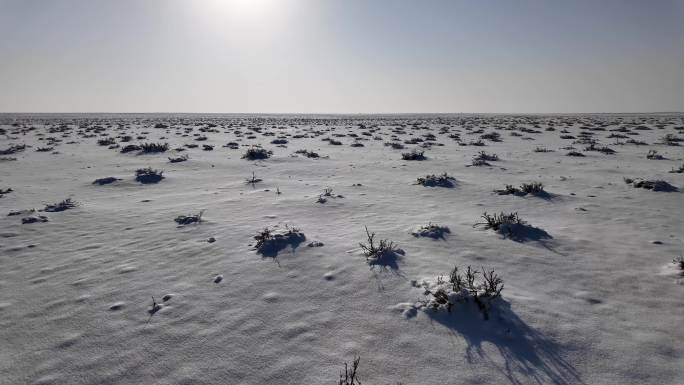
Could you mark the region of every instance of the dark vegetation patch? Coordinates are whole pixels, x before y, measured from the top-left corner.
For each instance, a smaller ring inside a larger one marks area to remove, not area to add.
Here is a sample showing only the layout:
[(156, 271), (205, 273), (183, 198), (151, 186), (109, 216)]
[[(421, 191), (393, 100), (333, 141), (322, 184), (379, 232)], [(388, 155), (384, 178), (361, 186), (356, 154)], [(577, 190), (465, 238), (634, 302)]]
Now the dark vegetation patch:
[(455, 185), (456, 179), (450, 176), (446, 172), (440, 175), (427, 175), (424, 177), (418, 177), (416, 183), (416, 184), (421, 185), (427, 187), (438, 187), (453, 188)]
[(163, 178), (164, 180), (163, 171), (158, 170), (147, 167), (148, 168), (137, 169), (135, 172), (135, 180), (143, 184), (150, 184), (159, 183)]

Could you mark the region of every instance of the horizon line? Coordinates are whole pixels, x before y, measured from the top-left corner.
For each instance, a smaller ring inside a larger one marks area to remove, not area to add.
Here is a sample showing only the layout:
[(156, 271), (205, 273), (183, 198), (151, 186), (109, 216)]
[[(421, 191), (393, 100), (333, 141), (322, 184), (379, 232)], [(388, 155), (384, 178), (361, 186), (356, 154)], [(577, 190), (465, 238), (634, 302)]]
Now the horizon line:
[(103, 114), (122, 115), (188, 115), (321, 115), (319, 116), (328, 115), (346, 116), (357, 115), (377, 116), (388, 115), (584, 115), (637, 114), (684, 114), (684, 110), (680, 111), (638, 111), (578, 112), (158, 112), (113, 112), (109, 111), (89, 112), (39, 112), (35, 111), (21, 112), (4, 112), (0, 111), (0, 115), (67, 115), (71, 114), (78, 115), (99, 115)]

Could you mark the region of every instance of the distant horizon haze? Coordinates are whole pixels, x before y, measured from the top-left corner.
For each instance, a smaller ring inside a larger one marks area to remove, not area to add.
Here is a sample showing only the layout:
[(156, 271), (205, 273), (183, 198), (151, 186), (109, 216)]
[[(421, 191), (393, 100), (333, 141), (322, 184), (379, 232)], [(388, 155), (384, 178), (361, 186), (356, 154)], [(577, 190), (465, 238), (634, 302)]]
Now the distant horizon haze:
[(684, 0), (612, 0), (598, 1), (487, 0), (483, 1), (337, 0), (0, 0), (0, 113), (296, 114), (302, 115), (433, 114), (524, 114), (675, 113), (684, 111)]

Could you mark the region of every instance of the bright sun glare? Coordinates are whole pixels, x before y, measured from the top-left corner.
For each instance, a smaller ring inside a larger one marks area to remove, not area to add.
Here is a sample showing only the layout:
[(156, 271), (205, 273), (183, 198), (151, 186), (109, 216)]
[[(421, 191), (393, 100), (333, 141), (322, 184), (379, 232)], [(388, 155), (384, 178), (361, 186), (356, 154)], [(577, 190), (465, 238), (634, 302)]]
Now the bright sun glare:
[(272, 0), (210, 0), (211, 8), (217, 11), (249, 13), (261, 13), (268, 10), (273, 5), (274, 1)]

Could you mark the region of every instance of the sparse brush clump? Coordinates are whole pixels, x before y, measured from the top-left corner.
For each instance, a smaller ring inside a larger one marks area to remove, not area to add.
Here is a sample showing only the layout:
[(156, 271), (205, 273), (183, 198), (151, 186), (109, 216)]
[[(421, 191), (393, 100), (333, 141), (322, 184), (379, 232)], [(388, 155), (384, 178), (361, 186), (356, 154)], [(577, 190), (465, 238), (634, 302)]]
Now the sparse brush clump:
[(168, 158), (170, 163), (175, 163), (184, 162), (188, 160), (189, 158), (190, 157), (186, 154), (183, 155), (178, 157), (170, 157)]
[(505, 185), (504, 189), (495, 190), (495, 192), (499, 194), (500, 195), (520, 195), (520, 196), (524, 195), (520, 189), (511, 185)]
[(415, 149), (409, 152), (402, 153), (402, 159), (404, 160), (421, 161), (426, 159), (425, 154), (424, 156), (424, 151), (420, 151)]
[(93, 183), (93, 184), (102, 185), (110, 184), (120, 180), (119, 178), (111, 177), (104, 177), (106, 178), (102, 178), (96, 179)]
[(10, 145), (8, 148), (0, 150), (0, 155), (9, 155), (16, 154), (16, 153), (24, 151), (26, 149), (26, 145), (22, 144), (20, 145)]
[(290, 245), (293, 249), (306, 240), (305, 234), (295, 227), (290, 227), (286, 225), (284, 230), (277, 227), (272, 228), (266, 227), (253, 237), (256, 240), (255, 249), (258, 253), (268, 257), (275, 257), (280, 250), (284, 249)]
[(477, 155), (474, 156), (473, 160), (488, 161), (498, 161), (499, 159), (498, 155), (494, 154), (488, 154), (484, 151), (480, 151)]
[(486, 212), (481, 217), (485, 221), (476, 223), (473, 227), (482, 226), (486, 229), (491, 229), (511, 238), (514, 237), (515, 229), (519, 226), (526, 225), (526, 222), (521, 219), (516, 212), (507, 214), (502, 212), (498, 214), (494, 213), (492, 216)]
[(404, 149), (405, 147), (404, 145), (398, 142), (388, 142), (384, 143), (384, 146), (388, 146), (393, 148), (394, 149)]
[(481, 159), (472, 159), (471, 164), (473, 166), (491, 166), (491, 164)]
[(259, 160), (268, 159), (272, 154), (272, 152), (260, 147), (250, 147), (245, 153), (242, 157), (243, 159), (252, 160)]
[(636, 145), (638, 146), (643, 145), (648, 145), (648, 143), (634, 139), (630, 139), (626, 141), (626, 143)]
[(485, 134), (480, 135), (480, 138), (490, 140), (496, 142), (500, 142), (501, 140), (501, 135), (497, 132), (493, 131)]
[(127, 153), (141, 150), (141, 147), (137, 145), (131, 144), (130, 144), (121, 148), (120, 152), (123, 153)]
[(325, 187), (322, 192), (319, 196), (317, 200), (317, 203), (326, 203), (329, 197), (330, 198), (343, 198), (345, 197), (339, 194), (333, 194), (333, 188), (329, 187)]
[(673, 134), (667, 134), (661, 138), (661, 142), (664, 144), (672, 146), (679, 146), (680, 142), (684, 141), (684, 139), (680, 138)]
[(156, 170), (150, 167), (146, 168), (138, 169), (135, 172), (135, 180), (143, 184), (148, 184), (157, 183), (164, 179), (163, 171)]
[(531, 183), (525, 183), (521, 184), (520, 189), (523, 192), (527, 194), (541, 194), (545, 192), (543, 184), (540, 182), (535, 182)]
[(657, 153), (659, 152), (656, 150), (649, 150), (648, 154), (647, 154), (646, 158), (650, 160), (662, 160), (666, 159), (661, 155)]
[[(345, 362), (344, 367), (344, 371), (340, 371), (339, 376), (338, 385), (361, 385), (358, 374), (358, 370), (360, 359), (360, 357), (356, 357), (351, 364)], [(401, 383), (397, 382), (396, 385), (402, 385)]]
[(487, 154), (486, 152), (482, 151), (481, 152), (474, 156), (472, 160), (471, 161), (471, 165), (474, 166), (491, 166), (491, 164), (487, 162), (489, 161), (498, 161), (499, 159), (497, 155), (495, 154)]
[(194, 223), (199, 223), (202, 221), (202, 217), (204, 210), (201, 210), (198, 214), (194, 215), (187, 216), (183, 215), (178, 216), (173, 220), (180, 225), (186, 225)]
[(684, 173), (684, 164), (682, 165), (677, 169), (673, 168), (670, 172), (671, 173)]
[(678, 269), (684, 271), (684, 256), (680, 256), (673, 258), (673, 261), (672, 261)]
[(371, 265), (385, 265), (390, 264), (392, 259), (396, 259), (397, 255), (403, 254), (403, 251), (400, 250), (394, 242), (384, 239), (380, 240), (377, 244), (375, 241), (375, 233), (370, 233), (366, 226), (365, 228), (367, 239), (367, 243), (359, 243), (367, 262)]
[(532, 183), (525, 183), (521, 184), (519, 188), (515, 187), (511, 185), (506, 185), (504, 189), (498, 190), (494, 190), (500, 195), (509, 195), (524, 196), (528, 194), (535, 195), (541, 195), (546, 193), (543, 184), (540, 182), (534, 182)]
[[(487, 270), (477, 271), (468, 266), (464, 273), (460, 272), (457, 265), (450, 273), (448, 281), (444, 281), (442, 276), (438, 277), (436, 282), (423, 282), (424, 294), (429, 297), (424, 303), (425, 307), (434, 311), (446, 309), (449, 313), (459, 303), (474, 302), (482, 313), (485, 320), (489, 319), (489, 313), (493, 301), (500, 297), (504, 286), (503, 279), (492, 270)], [(483, 278), (478, 279), (479, 275)]]
[(593, 151), (600, 152), (606, 154), (614, 154), (617, 152), (616, 151), (606, 146), (598, 147), (594, 144), (596, 143), (591, 143), (590, 146), (586, 147), (584, 151)]
[(34, 216), (30, 216), (22, 218), (22, 224), (42, 223), (50, 221), (49, 220), (47, 216), (39, 215), (32, 215)]
[(636, 188), (642, 188), (658, 192), (661, 191), (665, 192), (669, 192), (678, 191), (677, 187), (674, 186), (663, 180), (646, 180), (639, 178), (624, 178), (625, 183), (629, 184)]
[(253, 172), (251, 178), (246, 179), (246, 183), (248, 184), (252, 184), (253, 185), (257, 183), (262, 181), (262, 179), (255, 176), (255, 172)]
[(116, 144), (116, 142), (114, 138), (106, 138), (98, 140), (98, 145), (103, 146), (108, 146)]
[(78, 203), (74, 201), (70, 198), (69, 198), (54, 204), (50, 204), (46, 205), (43, 211), (50, 212), (59, 212), (74, 208), (78, 206)]
[(362, 385), (358, 378), (357, 372), (360, 360), (360, 357), (356, 357), (353, 361), (351, 365), (348, 365), (345, 361), (344, 367), (344, 371), (339, 373), (339, 380), (338, 385)]
[(435, 239), (444, 239), (445, 235), (451, 233), (449, 228), (446, 226), (441, 226), (436, 224), (428, 223), (427, 225), (423, 225), (417, 228), (410, 233), (416, 237), (427, 237)]
[(168, 143), (144, 143), (140, 145), (140, 154), (157, 153), (161, 153), (166, 152), (169, 148), (169, 147)]
[(294, 153), (299, 154), (301, 154), (307, 157), (308, 158), (319, 158), (319, 154), (318, 154), (315, 152), (306, 150), (302, 149), (304, 150), (299, 150)]
[(416, 184), (421, 185), (427, 187), (442, 187), (451, 188), (455, 186), (456, 179), (450, 176), (446, 172), (440, 175), (429, 175), (422, 177), (417, 178)]

